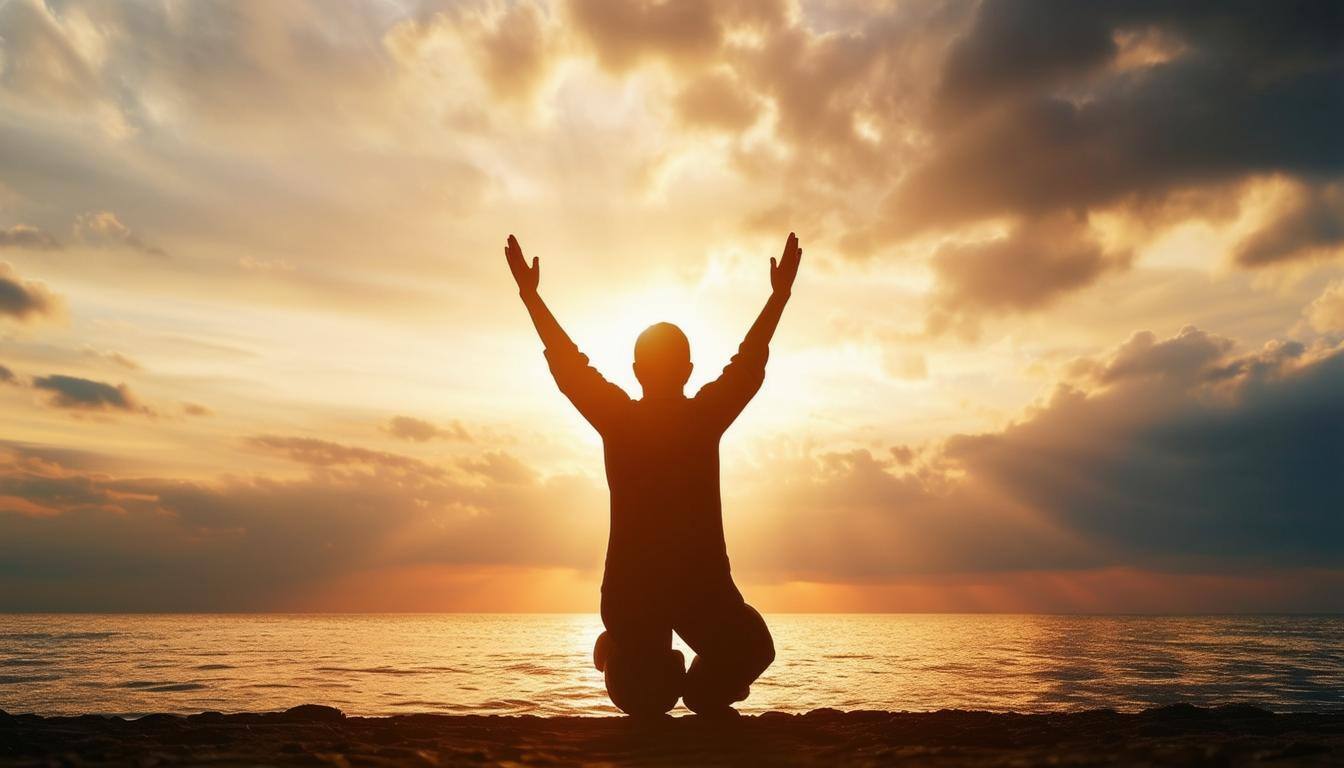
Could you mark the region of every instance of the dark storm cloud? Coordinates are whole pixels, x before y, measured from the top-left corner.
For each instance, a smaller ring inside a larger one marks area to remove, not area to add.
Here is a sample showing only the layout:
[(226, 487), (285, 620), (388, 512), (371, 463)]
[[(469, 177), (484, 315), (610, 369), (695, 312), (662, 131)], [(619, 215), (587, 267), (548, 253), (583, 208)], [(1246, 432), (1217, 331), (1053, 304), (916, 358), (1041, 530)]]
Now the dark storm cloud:
[(1339, 567), (1344, 564), (1344, 405), (1344, 347), (1308, 354), (1298, 343), (1272, 345), (1257, 353), (1239, 356), (1217, 355), (1229, 342), (1190, 328), (1175, 339), (1157, 343), (1142, 334), (1127, 344), (1102, 369), (1110, 384), (1094, 392), (1063, 388), (1039, 412), (999, 434), (953, 438), (946, 453), (971, 476), (1044, 513), (1052, 521), (1101, 546), (1111, 562), (1184, 569), (1241, 566)]
[(1009, 95), (1018, 90), (1059, 81), (1100, 66), (1114, 56), (1117, 50), (1105, 11), (1099, 7), (1067, 1), (1019, 2), (1011, 0), (988, 0), (980, 4), (970, 28), (950, 51), (943, 69), (943, 89), (953, 99), (984, 99)]
[(1318, 255), (1333, 255), (1344, 248), (1344, 186), (1333, 184), (1314, 187), (1302, 192), (1290, 207), (1238, 245), (1234, 253), (1235, 261), (1243, 266), (1256, 267)]
[[(934, 127), (943, 133), (929, 160), (898, 187), (891, 207), (897, 232), (1008, 214), (1031, 215), (1062, 209), (1076, 210), (1163, 197), (1177, 190), (1239, 181), (1250, 176), (1280, 174), (1312, 180), (1338, 177), (1344, 170), (1344, 144), (1335, 136), (1344, 116), (1344, 12), (1336, 2), (1232, 3), (1174, 3), (1122, 2), (1093, 6), (1064, 3), (1042, 4), (1000, 0), (983, 3), (969, 29), (947, 57)], [(1147, 65), (1119, 68), (1118, 36), (1162, 33), (1169, 57)]]
[(70, 467), (24, 446), (0, 449), (0, 609), (145, 610), (252, 610), (291, 606), (296, 594), (330, 580), (389, 567), (488, 565), (592, 568), (600, 565), (603, 537), (602, 494), (591, 482), (580, 478), (529, 474), (522, 482), (496, 483), (476, 473), (460, 477), (406, 457), (399, 463), (378, 452), (331, 444), (303, 449), (341, 456), (335, 464), (324, 460), (302, 479), (234, 478), (208, 483), (149, 478), (124, 479)]
[(16, 376), (11, 369), (1, 364), (0, 365), (0, 383), (11, 384), (16, 384), (18, 380)]
[(1343, 568), (1344, 560), (1344, 346), (1309, 348), (1294, 342), (1275, 343), (1252, 353), (1238, 353), (1230, 340), (1189, 327), (1167, 340), (1142, 332), (1100, 359), (1086, 361), (1084, 380), (1059, 387), (1052, 397), (1000, 432), (955, 436), (917, 461), (901, 463), (863, 451), (817, 456), (773, 474), (790, 478), (772, 503), (780, 530), (809, 530), (801, 541), (779, 541), (767, 533), (747, 544), (754, 565), (822, 580), (878, 582), (909, 573), (1122, 568), (1218, 574), (1249, 573), (1258, 569)]
[(23, 224), (17, 224), (6, 229), (0, 230), (0, 248), (8, 247), (38, 250), (55, 250), (61, 247), (59, 242), (50, 234), (38, 228)]
[(22, 321), (53, 316), (60, 313), (61, 305), (60, 299), (41, 283), (21, 279), (8, 263), (0, 262), (0, 317), (6, 316)]
[(31, 384), (33, 388), (51, 393), (49, 401), (51, 405), (62, 408), (81, 410), (116, 410), (132, 412), (144, 410), (124, 384), (114, 385), (103, 382), (72, 376), (53, 374), (54, 375), (34, 377)]

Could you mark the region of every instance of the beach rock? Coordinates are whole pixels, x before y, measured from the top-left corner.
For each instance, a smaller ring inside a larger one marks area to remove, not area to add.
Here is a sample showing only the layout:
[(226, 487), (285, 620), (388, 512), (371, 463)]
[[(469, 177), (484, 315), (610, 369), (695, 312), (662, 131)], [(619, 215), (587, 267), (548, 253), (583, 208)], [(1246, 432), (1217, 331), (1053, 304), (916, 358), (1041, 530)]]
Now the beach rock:
[(1251, 719), (1259, 719), (1273, 717), (1273, 713), (1262, 708), (1247, 704), (1231, 704), (1217, 707), (1213, 711), (1220, 716), (1227, 717), (1237, 717)]
[(182, 715), (172, 714), (156, 713), (137, 718), (134, 722), (142, 725), (159, 726), (175, 726), (185, 722), (186, 718)]
[(345, 715), (339, 709), (325, 705), (303, 704), (285, 710), (283, 714), (286, 719), (313, 722), (339, 722), (345, 719)]
[(218, 722), (226, 716), (224, 714), (216, 711), (208, 711), (187, 716), (188, 721), (201, 722)]

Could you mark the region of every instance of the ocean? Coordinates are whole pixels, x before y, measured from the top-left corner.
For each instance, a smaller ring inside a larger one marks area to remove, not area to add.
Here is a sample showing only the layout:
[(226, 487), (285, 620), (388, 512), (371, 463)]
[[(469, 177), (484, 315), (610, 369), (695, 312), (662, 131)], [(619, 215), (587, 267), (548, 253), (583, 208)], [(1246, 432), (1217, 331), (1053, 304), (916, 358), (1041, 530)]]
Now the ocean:
[[(0, 615), (0, 709), (11, 713), (140, 715), (153, 712), (270, 711), (305, 703), (328, 704), (356, 716), (415, 712), (562, 715), (607, 715), (615, 713), (591, 664), (591, 646), (602, 625), (596, 615), (381, 615), (16, 615)], [(1271, 616), (823, 615), (767, 614), (778, 656), (739, 710), (803, 712), (817, 708), (929, 711), (947, 708), (1032, 712), (1109, 708), (1126, 712), (1180, 701), (1200, 705), (1247, 703), (1282, 712), (1344, 708), (1344, 616)]]

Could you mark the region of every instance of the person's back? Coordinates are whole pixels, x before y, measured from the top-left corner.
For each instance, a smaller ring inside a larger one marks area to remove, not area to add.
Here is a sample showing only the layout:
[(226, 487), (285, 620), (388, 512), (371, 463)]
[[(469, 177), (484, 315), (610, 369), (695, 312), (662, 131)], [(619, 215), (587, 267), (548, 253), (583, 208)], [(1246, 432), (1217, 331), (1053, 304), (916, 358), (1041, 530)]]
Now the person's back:
[(718, 448), (720, 433), (703, 416), (702, 403), (683, 397), (632, 402), (628, 417), (602, 433), (606, 469), (611, 499), (611, 522), (604, 590), (622, 589), (646, 595), (655, 594), (672, 596), (672, 592), (730, 579), (720, 508)]
[[(689, 399), (683, 391), (691, 371), (689, 343), (677, 327), (663, 322), (647, 329), (636, 343), (634, 368), (645, 395), (636, 401), (596, 371), (564, 332), (536, 293), (540, 272), (536, 258), (529, 270), (512, 235), (505, 253), (535, 326), (546, 345), (545, 353), (558, 387), (602, 436), (611, 503), (611, 527), (602, 592), (602, 618), (607, 629), (595, 648), (595, 663), (604, 672), (614, 704), (633, 715), (667, 711), (682, 694), (688, 707), (698, 712), (724, 711), (747, 694), (747, 686), (772, 662), (774, 654), (768, 631), (758, 613), (744, 602), (731, 577), (722, 524), (718, 446), (720, 437), (762, 385), (770, 340), (788, 297), (802, 255), (791, 233), (780, 265), (771, 259), (772, 296), (723, 374)], [(674, 629), (698, 655), (683, 678), (681, 654), (670, 649)]]

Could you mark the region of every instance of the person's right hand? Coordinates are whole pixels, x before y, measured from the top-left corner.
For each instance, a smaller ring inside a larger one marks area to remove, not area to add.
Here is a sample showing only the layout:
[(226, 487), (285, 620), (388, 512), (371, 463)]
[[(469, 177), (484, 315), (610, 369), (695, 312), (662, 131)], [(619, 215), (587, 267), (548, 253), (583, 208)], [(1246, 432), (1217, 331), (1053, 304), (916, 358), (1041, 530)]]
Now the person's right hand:
[(788, 238), (781, 258), (777, 264), (775, 257), (771, 257), (771, 269), (770, 273), (772, 288), (775, 293), (787, 296), (790, 292), (799, 268), (802, 252), (796, 234), (791, 232)]
[(539, 285), (539, 261), (537, 257), (533, 257), (530, 268), (527, 264), (516, 238), (511, 234), (508, 238), (505, 253), (507, 262), (519, 289), (522, 294), (536, 293)]

